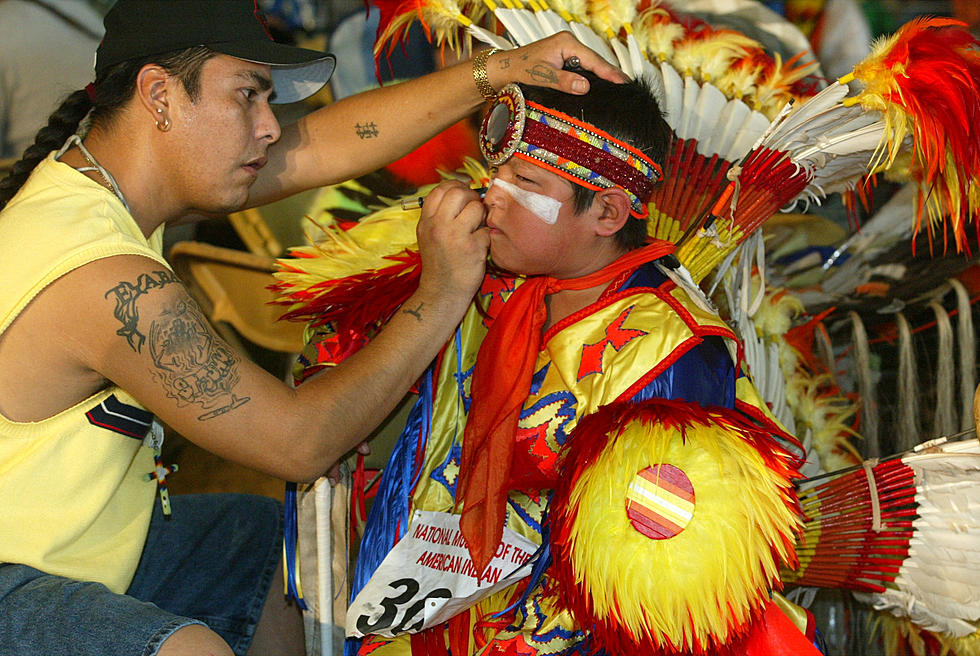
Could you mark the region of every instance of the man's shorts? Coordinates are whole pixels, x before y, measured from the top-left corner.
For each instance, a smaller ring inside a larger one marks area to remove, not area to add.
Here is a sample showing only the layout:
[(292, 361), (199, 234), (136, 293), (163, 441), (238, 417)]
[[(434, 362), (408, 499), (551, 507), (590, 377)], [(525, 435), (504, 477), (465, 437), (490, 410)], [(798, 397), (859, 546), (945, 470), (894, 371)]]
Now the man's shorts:
[(172, 519), (164, 519), (157, 501), (144, 552), (127, 595), (115, 594), (99, 583), (82, 582), (50, 575), (24, 565), (0, 564), (0, 656), (153, 656), (169, 636), (181, 627), (203, 623), (222, 636), (238, 656), (246, 653), (260, 617), (272, 578), (282, 555), (282, 505), (273, 498), (238, 494), (172, 495)]

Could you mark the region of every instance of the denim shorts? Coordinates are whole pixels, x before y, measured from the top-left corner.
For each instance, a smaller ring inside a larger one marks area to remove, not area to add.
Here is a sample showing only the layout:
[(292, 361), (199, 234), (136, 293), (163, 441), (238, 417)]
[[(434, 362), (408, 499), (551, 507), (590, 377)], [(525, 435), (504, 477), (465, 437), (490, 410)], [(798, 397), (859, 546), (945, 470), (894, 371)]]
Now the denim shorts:
[(264, 605), (269, 587), (282, 555), (282, 506), (275, 498), (239, 494), (172, 495), (172, 518), (165, 520), (156, 502), (143, 555), (127, 594), (115, 594), (99, 583), (81, 582), (47, 574), (24, 565), (0, 564), (0, 656), (155, 656), (161, 644), (180, 627), (203, 623), (222, 636), (238, 656), (246, 653)]

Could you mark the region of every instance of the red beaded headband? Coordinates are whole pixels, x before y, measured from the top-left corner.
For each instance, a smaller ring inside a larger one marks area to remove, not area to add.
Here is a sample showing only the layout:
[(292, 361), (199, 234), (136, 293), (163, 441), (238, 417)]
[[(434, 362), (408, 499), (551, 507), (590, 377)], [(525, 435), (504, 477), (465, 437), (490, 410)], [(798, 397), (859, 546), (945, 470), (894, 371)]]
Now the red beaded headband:
[(480, 133), (480, 149), (490, 165), (498, 166), (515, 155), (565, 177), (574, 183), (595, 190), (617, 187), (626, 192), (631, 202), (631, 213), (638, 218), (646, 218), (646, 206), (655, 183), (662, 178), (662, 169), (642, 152), (595, 127), (564, 114), (525, 100), (519, 86), (510, 83), (501, 91), (485, 116)]

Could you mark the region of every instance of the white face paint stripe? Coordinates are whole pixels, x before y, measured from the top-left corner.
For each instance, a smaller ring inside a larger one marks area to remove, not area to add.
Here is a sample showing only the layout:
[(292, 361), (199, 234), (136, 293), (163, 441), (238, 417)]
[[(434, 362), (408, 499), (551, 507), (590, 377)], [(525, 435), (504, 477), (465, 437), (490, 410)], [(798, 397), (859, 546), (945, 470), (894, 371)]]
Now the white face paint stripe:
[(547, 224), (552, 225), (556, 223), (562, 204), (563, 203), (549, 196), (522, 189), (502, 179), (495, 178), (491, 180), (491, 186), (498, 186), (503, 191), (509, 194), (513, 199)]

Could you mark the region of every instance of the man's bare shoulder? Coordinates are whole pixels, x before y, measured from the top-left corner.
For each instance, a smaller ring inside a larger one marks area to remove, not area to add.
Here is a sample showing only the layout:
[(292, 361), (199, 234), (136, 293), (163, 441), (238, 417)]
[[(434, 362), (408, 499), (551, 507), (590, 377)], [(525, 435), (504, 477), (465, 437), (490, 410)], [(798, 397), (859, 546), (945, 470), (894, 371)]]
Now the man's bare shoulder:
[(247, 402), (248, 398), (236, 394), (240, 377), (241, 356), (216, 335), (206, 317), (173, 271), (149, 259), (137, 257), (109, 258), (93, 270), (84, 284), (82, 295), (89, 299), (93, 307), (85, 312), (91, 331), (88, 337), (96, 348), (88, 363), (91, 368), (146, 399), (158, 408), (175, 407), (197, 415), (201, 421)]
[(81, 401), (102, 389), (118, 373), (106, 366), (120, 349), (116, 342), (137, 338), (130, 334), (140, 307), (145, 311), (168, 297), (188, 296), (176, 276), (163, 265), (149, 258), (133, 255), (121, 255), (94, 261), (65, 274), (39, 292), (0, 337), (0, 397), (4, 401), (1, 409), (8, 418), (23, 421), (35, 421), (48, 417)]

